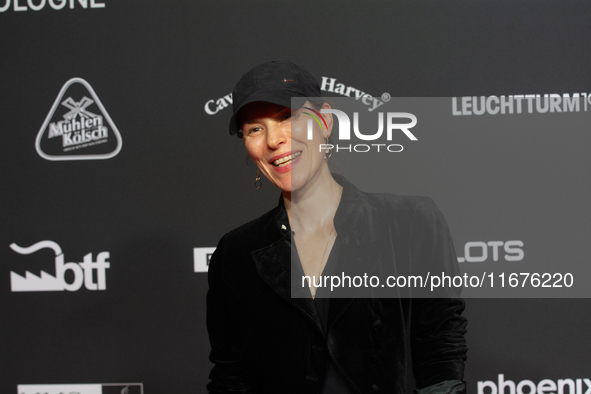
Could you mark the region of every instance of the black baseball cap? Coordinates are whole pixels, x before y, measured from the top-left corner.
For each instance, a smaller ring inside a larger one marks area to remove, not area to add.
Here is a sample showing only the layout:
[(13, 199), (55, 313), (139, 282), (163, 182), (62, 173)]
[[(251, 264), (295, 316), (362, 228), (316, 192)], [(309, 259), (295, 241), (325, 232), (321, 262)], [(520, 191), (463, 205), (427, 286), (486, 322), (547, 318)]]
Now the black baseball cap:
[(321, 96), (320, 86), (314, 76), (303, 67), (290, 61), (276, 60), (259, 64), (244, 74), (235, 87), (232, 93), (233, 101), (233, 114), (230, 121), (229, 130), (232, 136), (240, 131), (238, 120), (239, 111), (247, 104), (258, 101), (273, 103), (286, 107), (292, 107), (292, 98), (302, 98), (294, 101), (294, 106), (302, 107), (308, 98)]

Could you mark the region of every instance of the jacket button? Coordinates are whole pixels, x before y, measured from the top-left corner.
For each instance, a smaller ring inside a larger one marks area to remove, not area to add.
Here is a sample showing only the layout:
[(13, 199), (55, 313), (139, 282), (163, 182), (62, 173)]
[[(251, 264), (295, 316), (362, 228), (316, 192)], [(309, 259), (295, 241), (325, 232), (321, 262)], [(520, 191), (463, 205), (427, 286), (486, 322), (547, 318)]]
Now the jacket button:
[(314, 345), (313, 344), (312, 348), (317, 351), (321, 351), (323, 350), (322, 346)]
[(307, 378), (306, 379), (316, 382), (314, 381), (317, 381), (317, 377), (309, 375), (305, 377)]
[(376, 384), (373, 384), (371, 387), (373, 391), (377, 392), (380, 391), (380, 387)]
[(377, 319), (373, 322), (373, 326), (376, 327), (381, 326), (382, 324), (381, 320), (379, 318)]

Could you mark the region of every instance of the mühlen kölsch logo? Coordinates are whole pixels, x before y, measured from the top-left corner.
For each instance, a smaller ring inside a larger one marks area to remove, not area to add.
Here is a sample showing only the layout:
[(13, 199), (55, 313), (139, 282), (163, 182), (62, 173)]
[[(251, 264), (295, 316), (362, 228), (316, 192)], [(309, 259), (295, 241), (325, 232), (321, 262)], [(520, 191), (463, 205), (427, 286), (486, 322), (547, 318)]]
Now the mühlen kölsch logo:
[(36, 138), (36, 150), (42, 158), (53, 161), (109, 159), (117, 155), (121, 149), (122, 143), (121, 135), (96, 94), (88, 82), (80, 78), (73, 78), (66, 82), (59, 93)]

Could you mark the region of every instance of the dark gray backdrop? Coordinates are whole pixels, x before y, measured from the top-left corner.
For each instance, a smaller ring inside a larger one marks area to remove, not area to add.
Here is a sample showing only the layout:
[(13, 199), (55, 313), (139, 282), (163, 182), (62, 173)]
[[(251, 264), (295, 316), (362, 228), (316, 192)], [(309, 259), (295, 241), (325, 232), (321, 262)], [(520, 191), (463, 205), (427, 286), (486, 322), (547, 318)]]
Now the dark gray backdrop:
[[(203, 110), (206, 103), (229, 94), (235, 81), (251, 66), (269, 59), (289, 59), (306, 66), (319, 80), (323, 75), (378, 96), (387, 91), (393, 96), (464, 96), (590, 92), (591, 4), (583, 1), (314, 2), (232, 1), (203, 2), (127, 1), (103, 0), (104, 8), (84, 8), (77, 0), (56, 11), (48, 3), (39, 12), (20, 0), (26, 11), (14, 11), (15, 1), (0, 15), (0, 44), (2, 160), (1, 304), (0, 393), (15, 393), (17, 384), (142, 382), (147, 393), (203, 392), (210, 368), (204, 318), (206, 273), (194, 273), (193, 247), (213, 247), (224, 233), (275, 206), (279, 193), (266, 183), (258, 192), (253, 186), (255, 166), (245, 164), (246, 153), (240, 141), (227, 134), (228, 108), (210, 116)], [(470, 392), (476, 392), (478, 381), (497, 381), (499, 373), (516, 382), (590, 378), (589, 299), (467, 300), (469, 355), (466, 378)], [(118, 155), (108, 160), (49, 161), (38, 156), (34, 141), (62, 86), (73, 77), (81, 77), (91, 85), (121, 134), (124, 146)], [(67, 262), (82, 262), (85, 255), (109, 251), (110, 268), (106, 270), (106, 290), (65, 292), (11, 292), (11, 273), (55, 274), (52, 252), (47, 250), (23, 257), (9, 247), (12, 242), (24, 247), (49, 239), (60, 245)], [(451, 202), (442, 204), (461, 256), (464, 242), (520, 239), (501, 223), (464, 221), (463, 209), (493, 217), (491, 199), (465, 206)], [(444, 182), (425, 185), (417, 176), (415, 188), (428, 195), (449, 194)], [(568, 151), (558, 150), (552, 159), (563, 165), (573, 158)], [(471, 163), (456, 165), (457, 171), (470, 173)], [(547, 243), (553, 239), (534, 239), (525, 245)], [(555, 138), (558, 144), (567, 131), (557, 130)], [(588, 183), (587, 178), (577, 178), (571, 184)], [(401, 187), (399, 194), (416, 193)]]

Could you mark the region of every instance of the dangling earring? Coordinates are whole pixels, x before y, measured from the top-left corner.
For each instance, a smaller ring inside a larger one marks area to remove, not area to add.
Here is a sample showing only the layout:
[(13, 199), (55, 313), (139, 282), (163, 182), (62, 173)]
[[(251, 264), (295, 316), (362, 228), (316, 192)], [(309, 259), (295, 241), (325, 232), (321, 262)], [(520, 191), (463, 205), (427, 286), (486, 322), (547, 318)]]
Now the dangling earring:
[(262, 184), (260, 176), (260, 171), (257, 167), (257, 170), (254, 184), (256, 189), (260, 189), (262, 186)]
[[(327, 147), (325, 150), (325, 153), (324, 158), (326, 162), (332, 155), (332, 149)], [(325, 145), (329, 145), (329, 141), (328, 138), (325, 138)]]

